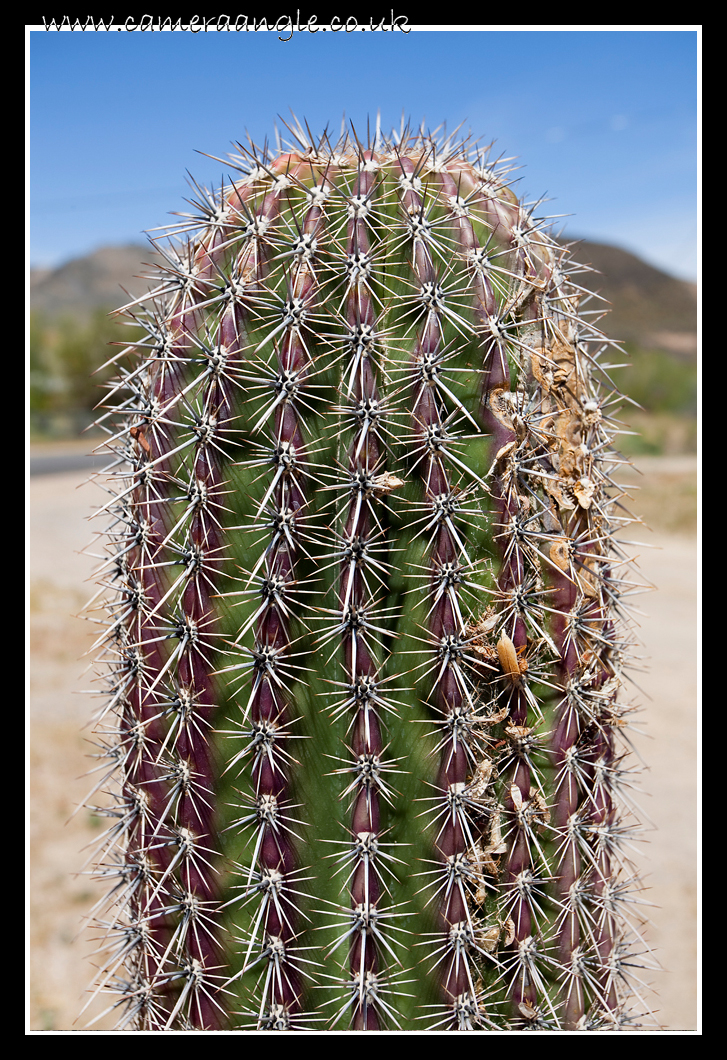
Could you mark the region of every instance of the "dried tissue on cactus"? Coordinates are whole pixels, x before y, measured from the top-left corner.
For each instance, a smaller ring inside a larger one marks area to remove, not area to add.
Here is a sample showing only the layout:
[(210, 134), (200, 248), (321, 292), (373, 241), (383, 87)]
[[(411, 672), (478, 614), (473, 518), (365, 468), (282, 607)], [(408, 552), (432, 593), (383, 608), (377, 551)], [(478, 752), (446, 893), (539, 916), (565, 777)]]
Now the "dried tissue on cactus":
[(109, 822), (88, 858), (106, 889), (91, 913), (97, 973), (90, 999), (121, 1028), (145, 1030), (607, 1030), (649, 1024), (642, 976), (653, 960), (641, 936), (643, 899), (632, 859), (637, 834), (625, 671), (634, 642), (626, 603), (638, 586), (620, 532), (632, 521), (617, 482), (620, 396), (607, 375), (613, 347), (598, 328), (604, 305), (587, 290), (588, 273), (512, 190), (514, 166), (463, 139), (411, 130), (316, 139), (296, 121), (277, 151), (239, 145), (226, 164), (235, 177), (215, 192), (195, 185), (191, 211), (150, 240), (162, 263), (151, 269), (149, 293), (120, 309), (131, 335), (113, 357), (119, 372), (102, 403), (105, 502), (99, 505), (99, 591), (88, 612), (99, 625), (96, 785), (88, 805)]

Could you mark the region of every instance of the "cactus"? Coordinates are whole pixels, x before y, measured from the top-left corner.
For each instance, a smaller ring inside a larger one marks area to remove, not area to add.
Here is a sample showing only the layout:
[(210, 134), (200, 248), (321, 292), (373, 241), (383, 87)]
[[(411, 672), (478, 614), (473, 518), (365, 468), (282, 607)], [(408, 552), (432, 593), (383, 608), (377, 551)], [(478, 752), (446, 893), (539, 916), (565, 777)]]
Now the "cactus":
[(629, 856), (640, 825), (633, 804), (624, 672), (634, 640), (625, 603), (635, 586), (619, 531), (632, 520), (613, 477), (623, 461), (614, 447), (621, 398), (607, 375), (610, 344), (596, 325), (602, 312), (565, 247), (511, 190), (513, 167), (466, 140), (411, 130), (316, 139), (296, 121), (276, 152), (238, 144), (227, 162), (236, 177), (214, 193), (195, 184), (193, 209), (150, 241), (161, 257), (146, 295), (118, 310), (135, 332), (112, 359), (119, 367), (98, 423), (106, 432), (99, 591), (88, 613), (100, 623), (96, 787), (111, 799), (91, 809), (110, 821), (88, 859), (108, 890), (90, 914), (97, 940), (95, 985), (124, 1029), (579, 1030), (638, 1026), (646, 1011), (636, 966), (650, 963), (638, 913), (640, 884)]

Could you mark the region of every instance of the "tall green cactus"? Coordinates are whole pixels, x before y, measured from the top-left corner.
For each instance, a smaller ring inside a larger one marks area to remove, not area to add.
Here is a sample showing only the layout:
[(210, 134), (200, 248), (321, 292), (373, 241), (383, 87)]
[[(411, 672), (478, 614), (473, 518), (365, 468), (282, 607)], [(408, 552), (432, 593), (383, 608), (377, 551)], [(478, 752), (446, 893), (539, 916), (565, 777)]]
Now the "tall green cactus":
[(193, 210), (151, 243), (162, 257), (147, 295), (119, 310), (138, 331), (114, 359), (120, 368), (99, 421), (107, 433), (105, 554), (100, 569), (100, 667), (106, 690), (96, 729), (109, 827), (95, 849), (95, 873), (111, 886), (94, 911), (99, 944), (97, 991), (108, 993), (120, 1027), (132, 1029), (616, 1029), (640, 1019), (638, 881), (629, 859), (634, 831), (623, 675), (632, 639), (624, 602), (632, 586), (618, 531), (631, 520), (613, 477), (623, 461), (614, 448), (620, 399), (607, 375), (610, 344), (595, 325), (600, 313), (568, 251), (511, 191), (511, 168), (465, 142), (411, 131), (315, 140), (298, 124), (278, 153), (241, 146), (228, 163), (239, 177), (214, 194), (198, 186)]

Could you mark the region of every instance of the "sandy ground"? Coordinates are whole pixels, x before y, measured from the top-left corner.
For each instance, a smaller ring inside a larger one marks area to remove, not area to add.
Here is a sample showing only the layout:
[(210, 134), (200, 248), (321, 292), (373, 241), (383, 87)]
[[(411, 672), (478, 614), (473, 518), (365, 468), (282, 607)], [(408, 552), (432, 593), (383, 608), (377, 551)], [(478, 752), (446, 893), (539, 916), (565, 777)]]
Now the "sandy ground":
[[(74, 617), (91, 594), (92, 558), (80, 552), (90, 541), (92, 527), (84, 520), (102, 496), (96, 486), (81, 486), (85, 473), (76, 471), (30, 478), (30, 831), (29, 1030), (77, 1029), (105, 1006), (98, 1003), (75, 1023), (93, 970), (88, 960), (94, 941), (82, 932), (82, 918), (101, 893), (88, 876), (79, 873), (94, 835), (87, 810), (70, 816), (93, 784), (81, 775), (90, 768), (87, 722), (94, 702), (83, 692), (93, 688), (81, 658), (90, 646), (93, 628)], [(657, 592), (636, 599), (646, 672), (634, 674), (639, 684), (632, 699), (643, 708), (637, 719), (636, 746), (649, 768), (638, 779), (640, 804), (652, 820), (640, 857), (653, 905), (648, 940), (663, 969), (646, 976), (659, 996), (646, 992), (664, 1029), (689, 1030), (697, 1029), (697, 859), (698, 855), (697, 698), (698, 673), (697, 546), (693, 532), (692, 500), (695, 494), (696, 462), (690, 457), (675, 461), (643, 460), (643, 507), (658, 530), (627, 534), (649, 544), (634, 548), (641, 578), (659, 587)], [(114, 1024), (107, 1016), (94, 1026), (101, 1030)]]

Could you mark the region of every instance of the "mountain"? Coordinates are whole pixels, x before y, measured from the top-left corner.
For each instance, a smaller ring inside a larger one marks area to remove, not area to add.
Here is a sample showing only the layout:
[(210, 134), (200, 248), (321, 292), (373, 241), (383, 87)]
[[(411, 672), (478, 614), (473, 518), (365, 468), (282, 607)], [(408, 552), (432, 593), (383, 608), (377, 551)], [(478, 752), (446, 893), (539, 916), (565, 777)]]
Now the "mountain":
[[(573, 245), (573, 259), (594, 269), (597, 273), (585, 272), (581, 278), (584, 286), (598, 293), (610, 303), (610, 310), (601, 325), (610, 337), (621, 342), (631, 342), (643, 348), (663, 350), (680, 358), (692, 359), (697, 354), (697, 313), (696, 286), (675, 278), (648, 264), (635, 255), (615, 246), (580, 240)], [(142, 276), (150, 270), (143, 265), (160, 259), (151, 249), (139, 244), (103, 247), (86, 256), (71, 260), (53, 270), (30, 269), (30, 305), (50, 321), (66, 314), (84, 318), (97, 308), (114, 309), (127, 301), (122, 286), (133, 298), (143, 294), (150, 284)], [(594, 300), (591, 309), (607, 305)]]
[[(697, 350), (697, 285), (679, 280), (648, 264), (637, 256), (616, 246), (579, 240), (572, 247), (573, 258), (581, 264), (592, 266), (598, 274), (585, 273), (581, 278), (585, 286), (605, 298), (610, 305), (608, 314), (602, 323), (603, 330), (614, 340), (633, 343), (643, 348), (661, 349), (681, 357), (695, 357)], [(592, 308), (597, 308), (600, 303), (594, 302)]]
[(83, 257), (75, 258), (54, 269), (30, 269), (30, 307), (51, 321), (65, 315), (86, 318), (96, 309), (112, 310), (128, 301), (121, 287), (137, 298), (149, 288), (149, 281), (139, 277), (151, 272), (142, 264), (158, 261), (160, 257), (141, 243), (116, 246), (105, 246)]

